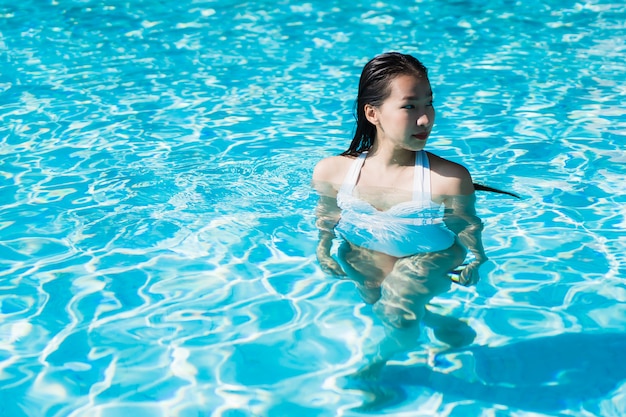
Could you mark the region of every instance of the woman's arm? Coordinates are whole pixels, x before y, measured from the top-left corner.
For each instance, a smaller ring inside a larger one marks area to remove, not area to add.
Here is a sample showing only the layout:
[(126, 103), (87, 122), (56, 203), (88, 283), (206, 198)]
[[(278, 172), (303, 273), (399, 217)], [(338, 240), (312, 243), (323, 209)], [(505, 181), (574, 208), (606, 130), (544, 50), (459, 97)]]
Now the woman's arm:
[(333, 275), (345, 275), (345, 273), (330, 253), (335, 233), (334, 229), (340, 218), (340, 209), (337, 205), (337, 190), (333, 185), (337, 169), (337, 157), (331, 157), (323, 160), (318, 163), (314, 169), (312, 186), (316, 189), (319, 196), (316, 211), (316, 225), (319, 231), (319, 238), (316, 253), (318, 261), (322, 269), (326, 272)]
[(336, 203), (336, 197), (320, 194), (316, 210), (316, 225), (319, 231), (319, 238), (316, 253), (318, 261), (322, 269), (326, 272), (333, 275), (345, 275), (345, 273), (335, 259), (333, 259), (330, 253), (333, 239), (335, 238), (334, 228), (338, 222), (340, 214), (340, 210)]
[(479, 281), (478, 267), (488, 260), (482, 241), (482, 231), (484, 226), (481, 220), (477, 215), (475, 209), (475, 202), (476, 198), (474, 193), (467, 195), (449, 196), (446, 200), (446, 209), (444, 215), (444, 221), (448, 228), (456, 234), (463, 245), (473, 254), (475, 259), (464, 269), (459, 276), (459, 283), (463, 285), (474, 285)]
[(478, 267), (488, 260), (482, 242), (483, 223), (476, 213), (475, 204), (476, 199), (472, 177), (468, 170), (463, 166), (438, 157), (433, 157), (431, 165), (436, 172), (436, 193), (442, 195), (445, 206), (444, 221), (447, 227), (457, 235), (461, 243), (474, 255), (474, 260), (459, 274), (459, 283), (465, 285), (473, 285), (479, 281)]

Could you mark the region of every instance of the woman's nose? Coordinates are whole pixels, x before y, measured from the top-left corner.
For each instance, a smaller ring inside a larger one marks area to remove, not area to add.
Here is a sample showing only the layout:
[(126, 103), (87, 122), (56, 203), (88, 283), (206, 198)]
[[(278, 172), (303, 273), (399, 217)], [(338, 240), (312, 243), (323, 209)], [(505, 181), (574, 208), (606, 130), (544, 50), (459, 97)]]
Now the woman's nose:
[(425, 114), (424, 114), (418, 118), (417, 121), (417, 125), (420, 126), (428, 126), (430, 122), (430, 121), (427, 115)]

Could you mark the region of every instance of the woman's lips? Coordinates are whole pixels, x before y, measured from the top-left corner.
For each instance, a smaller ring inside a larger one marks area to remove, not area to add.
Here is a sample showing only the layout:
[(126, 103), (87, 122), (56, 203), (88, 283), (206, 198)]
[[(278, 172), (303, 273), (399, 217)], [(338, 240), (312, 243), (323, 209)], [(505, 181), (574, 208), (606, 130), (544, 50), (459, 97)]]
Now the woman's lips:
[(426, 133), (421, 133), (423, 134), (418, 134), (412, 135), (413, 137), (418, 139), (421, 140), (426, 140), (428, 138), (428, 134)]

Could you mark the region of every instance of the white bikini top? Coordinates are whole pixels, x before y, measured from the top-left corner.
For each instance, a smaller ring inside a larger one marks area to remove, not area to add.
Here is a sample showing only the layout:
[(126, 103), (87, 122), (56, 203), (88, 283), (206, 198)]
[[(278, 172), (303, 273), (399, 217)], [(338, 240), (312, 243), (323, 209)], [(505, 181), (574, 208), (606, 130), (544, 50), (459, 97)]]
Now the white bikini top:
[(336, 230), (343, 238), (358, 246), (398, 257), (405, 257), (418, 253), (439, 251), (450, 247), (456, 237), (443, 223), (443, 206), (431, 201), (430, 171), (428, 157), (426, 151), (417, 151), (416, 156), (412, 200), (397, 204), (384, 211), (380, 211), (367, 202), (352, 195), (359, 177), (360, 172), (368, 153), (363, 151), (353, 162), (337, 195), (337, 204), (342, 211)]

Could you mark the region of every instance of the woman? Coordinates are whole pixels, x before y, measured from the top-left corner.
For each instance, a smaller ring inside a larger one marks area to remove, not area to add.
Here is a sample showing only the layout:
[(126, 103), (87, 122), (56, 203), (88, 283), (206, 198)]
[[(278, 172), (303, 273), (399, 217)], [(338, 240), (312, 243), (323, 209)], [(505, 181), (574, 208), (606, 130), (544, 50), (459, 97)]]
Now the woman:
[[(349, 148), (340, 155), (321, 160), (314, 169), (313, 182), (320, 196), (317, 212), (317, 223), (320, 233), (317, 255), (322, 268), (332, 274), (346, 275), (357, 282), (365, 301), (374, 304), (374, 308), (393, 332), (387, 347), (383, 346), (374, 359), (376, 369), (380, 368), (391, 355), (416, 340), (427, 303), (436, 295), (450, 289), (450, 273), (463, 264), (468, 248), (475, 258), (458, 274), (458, 282), (466, 286), (478, 282), (478, 267), (487, 260), (480, 237), (482, 225), (475, 212), (474, 186), (470, 173), (462, 166), (424, 150), (435, 119), (433, 96), (426, 69), (417, 59), (409, 55), (393, 52), (379, 55), (366, 64), (361, 75), (356, 106), (356, 131)], [(331, 245), (336, 236), (342, 239), (336, 260), (331, 254)]]

